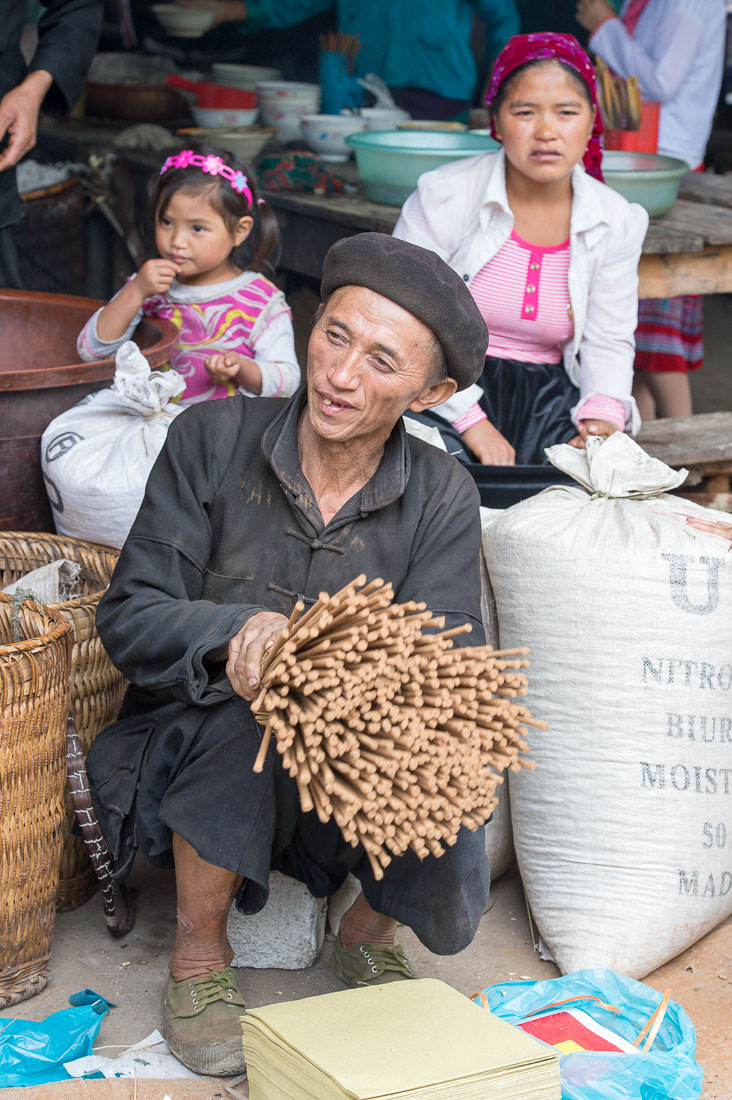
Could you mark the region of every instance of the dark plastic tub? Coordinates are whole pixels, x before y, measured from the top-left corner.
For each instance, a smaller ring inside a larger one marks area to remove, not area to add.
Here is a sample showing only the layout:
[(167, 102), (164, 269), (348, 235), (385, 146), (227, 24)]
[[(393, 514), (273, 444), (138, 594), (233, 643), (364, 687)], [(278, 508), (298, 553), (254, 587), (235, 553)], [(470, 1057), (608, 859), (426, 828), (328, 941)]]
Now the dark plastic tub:
[(499, 466), (490, 466), (471, 463), (465, 465), (476, 483), (480, 494), (482, 506), (495, 509), (505, 509), (526, 499), (553, 485), (577, 485), (574, 480), (551, 465)]

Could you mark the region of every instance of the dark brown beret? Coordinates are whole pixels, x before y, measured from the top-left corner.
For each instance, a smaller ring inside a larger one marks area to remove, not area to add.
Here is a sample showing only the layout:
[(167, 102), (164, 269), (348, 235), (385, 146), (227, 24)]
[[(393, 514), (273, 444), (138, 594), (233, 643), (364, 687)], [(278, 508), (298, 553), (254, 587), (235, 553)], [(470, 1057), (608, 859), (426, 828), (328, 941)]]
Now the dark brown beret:
[(320, 295), (325, 302), (336, 289), (348, 285), (363, 286), (395, 302), (425, 324), (440, 342), (446, 359), (449, 376), (456, 380), (458, 390), (463, 390), (478, 379), (483, 369), (489, 334), (475, 301), (462, 278), (433, 251), (385, 234), (370, 232), (344, 238), (331, 247), (324, 260)]

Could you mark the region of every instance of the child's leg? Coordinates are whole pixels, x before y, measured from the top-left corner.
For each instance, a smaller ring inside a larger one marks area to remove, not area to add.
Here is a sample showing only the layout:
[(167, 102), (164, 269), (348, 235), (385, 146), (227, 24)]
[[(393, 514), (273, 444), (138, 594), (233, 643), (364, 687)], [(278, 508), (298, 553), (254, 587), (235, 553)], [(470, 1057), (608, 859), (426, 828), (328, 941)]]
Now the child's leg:
[(643, 422), (656, 419), (656, 405), (654, 397), (648, 382), (649, 376), (648, 372), (634, 372), (632, 393), (636, 401), (641, 418)]
[(645, 372), (645, 378), (655, 403), (656, 414), (657, 418), (676, 417), (686, 417), (692, 415), (692, 400), (688, 374), (680, 372)]

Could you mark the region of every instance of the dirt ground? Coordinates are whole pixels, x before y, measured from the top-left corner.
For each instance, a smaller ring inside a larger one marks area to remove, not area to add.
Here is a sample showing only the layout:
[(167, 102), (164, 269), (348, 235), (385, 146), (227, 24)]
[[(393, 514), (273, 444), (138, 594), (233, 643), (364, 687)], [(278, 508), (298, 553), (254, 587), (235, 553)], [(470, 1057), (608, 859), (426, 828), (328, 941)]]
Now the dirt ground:
[[(155, 870), (138, 859), (131, 881), (140, 893), (136, 927), (124, 941), (111, 940), (106, 930), (98, 894), (78, 910), (57, 915), (51, 966), (52, 979), (47, 992), (20, 1006), (26, 1019), (39, 1019), (66, 1006), (68, 995), (87, 986), (118, 1004), (104, 1020), (96, 1045), (99, 1053), (112, 1058), (160, 1026), (160, 993), (174, 932), (175, 904), (172, 874)], [(440, 978), (469, 996), (495, 982), (519, 978), (547, 978), (557, 976), (556, 966), (541, 961), (533, 948), (520, 878), (515, 867), (494, 884), (490, 908), (471, 947), (453, 958), (437, 957), (428, 952), (406, 928), (398, 935), (420, 975)], [(645, 979), (660, 992), (670, 987), (673, 998), (683, 1005), (697, 1028), (699, 1060), (705, 1071), (704, 1100), (732, 1100), (732, 918), (684, 954)], [(303, 971), (257, 970), (239, 971), (246, 1002), (253, 1007), (278, 1000), (312, 996), (344, 988), (328, 967), (333, 937), (327, 936), (322, 954), (313, 967)], [(210, 1078), (160, 1082), (138, 1079), (136, 1100), (209, 1100), (234, 1100), (248, 1095), (245, 1083), (226, 1091), (227, 1080)], [(132, 1080), (75, 1082), (3, 1091), (2, 1095), (34, 1100), (133, 1100)]]
[[(17, 1008), (15, 1013), (34, 1021), (66, 1006), (68, 995), (87, 986), (118, 1004), (104, 1020), (95, 1049), (111, 1058), (160, 1026), (160, 992), (174, 931), (175, 907), (172, 876), (137, 863), (131, 880), (140, 892), (137, 926), (124, 941), (113, 941), (106, 932), (98, 895), (78, 910), (57, 916), (51, 965), (52, 979), (47, 991)], [(697, 1028), (699, 1061), (706, 1072), (702, 1100), (732, 1100), (732, 917), (696, 945), (645, 979), (657, 990), (671, 989), (672, 997), (683, 1005)], [(491, 909), (485, 915), (474, 943), (456, 958), (440, 958), (427, 952), (405, 928), (400, 938), (421, 975), (441, 978), (467, 994), (509, 978), (545, 978), (557, 975), (554, 965), (542, 962), (533, 949), (520, 879), (515, 869), (494, 884)], [(239, 1100), (248, 1095), (246, 1086), (211, 1077), (196, 1080), (77, 1082), (3, 1091), (1, 1095), (29, 1100), (155, 1100)], [(729, 358), (732, 296), (718, 296), (705, 299), (706, 364), (691, 380), (696, 412), (732, 409), (732, 372)], [(320, 959), (306, 971), (242, 971), (242, 988), (248, 1003), (254, 1007), (281, 998), (302, 998), (343, 988), (328, 967), (332, 941), (328, 936)], [(300, 352), (317, 299), (307, 290), (294, 302)]]

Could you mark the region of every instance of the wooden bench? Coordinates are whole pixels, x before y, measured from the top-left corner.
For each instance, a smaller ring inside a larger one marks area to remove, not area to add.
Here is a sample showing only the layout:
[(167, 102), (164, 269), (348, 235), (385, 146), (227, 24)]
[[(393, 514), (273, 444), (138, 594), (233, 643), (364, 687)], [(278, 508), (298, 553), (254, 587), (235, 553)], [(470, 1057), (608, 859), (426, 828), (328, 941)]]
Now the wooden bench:
[(676, 469), (684, 467), (690, 471), (687, 481), (677, 490), (678, 494), (706, 507), (732, 513), (732, 411), (696, 414), (691, 417), (662, 419), (646, 423), (637, 437), (638, 443), (650, 454)]

